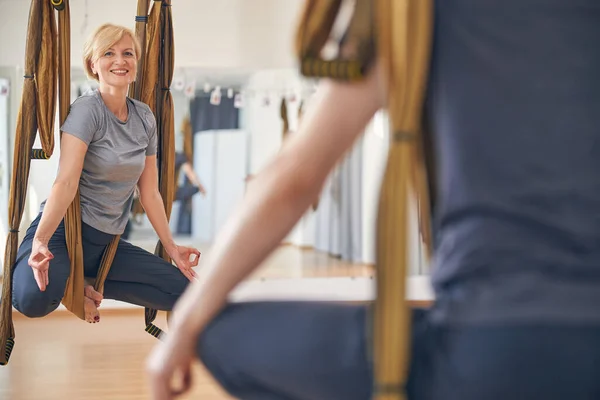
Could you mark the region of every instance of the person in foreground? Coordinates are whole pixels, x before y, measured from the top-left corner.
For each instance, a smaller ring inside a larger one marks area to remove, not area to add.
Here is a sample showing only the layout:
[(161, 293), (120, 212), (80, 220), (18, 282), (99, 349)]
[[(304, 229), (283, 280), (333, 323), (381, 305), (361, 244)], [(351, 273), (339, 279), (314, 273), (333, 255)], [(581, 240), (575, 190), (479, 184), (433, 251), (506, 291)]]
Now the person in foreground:
[(84, 51), (84, 67), (89, 77), (98, 81), (98, 89), (85, 93), (72, 103), (68, 116), (62, 127), (61, 148), (58, 173), (48, 198), (42, 204), (40, 213), (31, 224), (18, 251), (13, 280), (13, 306), (27, 317), (43, 317), (57, 308), (61, 302), (70, 270), (70, 263), (65, 238), (64, 216), (79, 188), (80, 195), (85, 277), (93, 280), (97, 273), (104, 250), (115, 235), (120, 235), (125, 228), (136, 185), (139, 190), (141, 202), (162, 243), (177, 267), (154, 255), (123, 240), (119, 242), (112, 266), (106, 280), (103, 294), (97, 293), (89, 283), (85, 288), (85, 319), (91, 323), (99, 322), (100, 317), (97, 308), (103, 298), (114, 299), (159, 310), (170, 311), (189, 282), (195, 278), (193, 267), (198, 264), (200, 253), (195, 249), (177, 245), (172, 238), (160, 193), (158, 189), (157, 153), (157, 128), (155, 119), (148, 105), (127, 97), (129, 84), (135, 80), (140, 47), (130, 29), (106, 23), (97, 29), (86, 44)]
[[(436, 300), (431, 309), (414, 311), (407, 395), (410, 400), (600, 399), (600, 229), (600, 51), (596, 42), (600, 34), (600, 5), (594, 0), (438, 0), (436, 4), (434, 44), (426, 110), (432, 123), (438, 180), (434, 230), (434, 261), (432, 277)], [(176, 306), (168, 335), (149, 357), (147, 367), (154, 399), (172, 399), (190, 388), (190, 365), (198, 357), (223, 387), (233, 396), (244, 400), (370, 400), (372, 393), (372, 372), (367, 331), (370, 323), (366, 306), (292, 302), (227, 304), (229, 293), (267, 257), (315, 199), (328, 173), (353, 143), (375, 112), (384, 106), (385, 88), (376, 67), (365, 81), (354, 84), (323, 82), (317, 101), (305, 117), (298, 133), (290, 138), (285, 148), (255, 179), (255, 185), (217, 239), (207, 265), (208, 277), (190, 287)], [(183, 383), (172, 379), (183, 373)]]

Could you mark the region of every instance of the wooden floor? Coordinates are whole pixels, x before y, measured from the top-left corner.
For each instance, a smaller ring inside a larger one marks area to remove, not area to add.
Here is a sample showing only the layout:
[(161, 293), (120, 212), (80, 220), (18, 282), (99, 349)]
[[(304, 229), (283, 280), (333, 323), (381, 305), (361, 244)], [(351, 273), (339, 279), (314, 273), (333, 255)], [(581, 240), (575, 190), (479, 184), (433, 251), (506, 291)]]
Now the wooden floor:
[[(146, 357), (157, 341), (143, 330), (143, 313), (140, 309), (103, 311), (102, 320), (100, 324), (90, 325), (75, 318), (66, 312), (57, 312), (43, 319), (27, 319), (16, 313), (15, 324), (17, 335), (15, 349), (8, 366), (0, 368), (0, 400), (68, 400), (149, 399), (143, 367)], [(353, 265), (314, 251), (304, 251), (292, 246), (283, 246), (249, 279), (277, 279), (281, 278), (371, 276), (374, 268), (367, 265)], [(201, 366), (196, 365), (194, 390), (186, 399), (220, 400), (229, 399)], [(164, 320), (159, 319), (158, 324), (164, 327)]]
[(249, 279), (288, 278), (349, 277), (361, 277), (374, 276), (374, 268), (372, 265), (356, 264), (352, 264), (330, 256), (325, 253), (308, 250), (302, 250), (297, 247), (296, 246), (282, 246), (276, 251), (266, 261)]
[[(15, 321), (17, 332), (16, 346), (8, 366), (0, 368), (0, 400), (128, 400), (149, 398), (144, 370), (144, 361), (157, 341), (143, 330), (143, 312), (121, 310), (103, 314), (101, 324), (90, 325), (65, 313), (58, 313), (45, 318), (32, 320), (16, 316)], [(224, 400), (229, 398), (198, 363), (194, 378), (195, 385), (193, 391), (183, 399)], [(158, 323), (164, 327), (164, 318)]]

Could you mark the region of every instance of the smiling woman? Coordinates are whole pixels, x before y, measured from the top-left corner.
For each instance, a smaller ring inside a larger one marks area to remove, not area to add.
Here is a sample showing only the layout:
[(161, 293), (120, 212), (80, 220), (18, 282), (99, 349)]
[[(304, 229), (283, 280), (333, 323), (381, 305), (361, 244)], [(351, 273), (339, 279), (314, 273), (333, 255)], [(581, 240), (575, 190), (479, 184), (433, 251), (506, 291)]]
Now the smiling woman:
[(141, 51), (141, 47), (134, 34), (129, 29), (111, 24), (106, 24), (99, 27), (96, 32), (84, 46), (83, 60), (84, 68), (88, 77), (99, 82), (100, 86), (100, 92), (105, 93), (107, 106), (120, 120), (125, 121), (128, 115), (126, 102), (122, 101), (123, 96), (115, 97), (108, 95), (112, 92), (110, 88), (126, 87), (136, 79), (137, 63)]
[[(105, 297), (159, 310), (170, 310), (195, 274), (192, 268), (198, 264), (200, 253), (196, 249), (176, 245), (171, 235), (163, 202), (158, 188), (157, 153), (157, 123), (148, 105), (127, 96), (129, 86), (136, 78), (137, 65), (141, 47), (133, 33), (127, 28), (110, 24), (99, 26), (84, 47), (84, 67), (88, 76), (98, 82), (98, 88), (83, 94), (72, 103), (67, 117), (62, 127), (61, 148), (58, 174), (48, 198), (42, 205), (40, 212), (29, 228), (18, 252), (13, 278), (13, 306), (28, 318), (46, 316), (60, 305), (72, 269), (67, 249), (64, 216), (75, 195), (80, 194), (84, 275), (92, 280), (96, 277), (107, 248), (116, 240), (116, 253), (102, 289), (95, 290), (89, 283), (85, 288), (85, 319), (91, 323), (99, 322), (100, 318), (97, 308)], [(127, 222), (136, 186), (139, 191), (141, 202), (166, 251), (177, 267), (159, 257), (120, 239)]]

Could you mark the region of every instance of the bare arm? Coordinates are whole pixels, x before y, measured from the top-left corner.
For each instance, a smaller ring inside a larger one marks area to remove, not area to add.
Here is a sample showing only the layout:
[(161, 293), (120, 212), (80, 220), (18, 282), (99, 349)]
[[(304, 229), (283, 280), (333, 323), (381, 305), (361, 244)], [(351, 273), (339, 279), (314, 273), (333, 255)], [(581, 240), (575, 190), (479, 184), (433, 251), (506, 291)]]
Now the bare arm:
[(42, 216), (35, 235), (34, 240), (40, 241), (44, 244), (48, 243), (72, 202), (77, 191), (82, 170), (85, 156), (88, 146), (81, 140), (69, 134), (63, 134), (61, 137), (61, 153), (59, 163), (59, 170), (49, 196), (47, 199)]
[(50, 192), (34, 237), (32, 242), (32, 246), (28, 261), (39, 289), (44, 292), (49, 282), (48, 270), (53, 256), (48, 248), (48, 244), (76, 194), (87, 148), (86, 144), (81, 140), (69, 134), (63, 134), (61, 138), (61, 154), (59, 162), (59, 171)]
[(197, 335), (224, 305), (230, 291), (254, 270), (279, 244), (284, 237), (293, 227), (316, 198), (330, 171), (363, 131), (366, 125), (378, 109), (383, 106), (383, 96), (380, 87), (378, 69), (365, 81), (355, 84), (327, 82), (321, 87), (317, 103), (305, 117), (298, 133), (291, 136), (278, 156), (253, 180), (253, 189), (249, 190), (242, 204), (231, 217), (215, 241), (206, 268), (210, 271), (203, 283), (191, 285), (178, 304), (170, 325), (182, 334)]
[[(150, 221), (166, 251), (183, 274), (191, 281), (197, 277), (193, 267), (197, 266), (199, 260), (200, 252), (196, 249), (183, 246), (179, 246), (175, 243), (171, 233), (163, 201), (158, 188), (158, 169), (156, 163), (156, 155), (146, 157), (144, 169), (138, 183), (140, 195), (140, 201)], [(194, 255), (194, 260), (189, 259)]]
[(140, 197), (140, 201), (149, 219), (161, 242), (169, 254), (175, 249), (176, 245), (173, 239), (165, 211), (164, 203), (158, 188), (158, 172), (156, 155), (146, 157), (144, 169), (138, 183)]

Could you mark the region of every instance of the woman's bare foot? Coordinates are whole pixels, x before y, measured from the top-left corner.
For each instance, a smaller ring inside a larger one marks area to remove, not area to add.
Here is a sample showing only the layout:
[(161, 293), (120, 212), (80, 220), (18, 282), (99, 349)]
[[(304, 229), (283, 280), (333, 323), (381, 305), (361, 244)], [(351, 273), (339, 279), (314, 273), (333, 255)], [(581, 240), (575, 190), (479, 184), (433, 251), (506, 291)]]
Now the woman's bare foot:
[(84, 295), (94, 301), (96, 307), (99, 307), (103, 299), (103, 295), (96, 291), (92, 285), (85, 285), (84, 290)]
[(94, 301), (88, 297), (84, 297), (84, 302), (85, 320), (89, 323), (95, 323), (99, 322), (100, 318), (99, 313)]
[(86, 285), (84, 288), (84, 302), (85, 320), (89, 323), (96, 323), (100, 321), (100, 317), (98, 309), (103, 298), (101, 294), (94, 290), (94, 288), (90, 285)]

